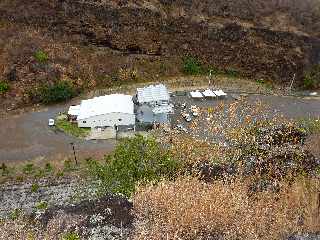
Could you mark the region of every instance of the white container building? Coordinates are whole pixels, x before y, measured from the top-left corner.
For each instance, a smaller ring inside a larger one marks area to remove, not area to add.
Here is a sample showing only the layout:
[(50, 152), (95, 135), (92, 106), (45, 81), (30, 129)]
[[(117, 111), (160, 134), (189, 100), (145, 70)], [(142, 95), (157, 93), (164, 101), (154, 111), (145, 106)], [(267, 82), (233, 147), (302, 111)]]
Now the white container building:
[(76, 119), (79, 127), (89, 128), (106, 127), (113, 127), (126, 126), (131, 127), (135, 125), (134, 104), (132, 100), (132, 96), (128, 95), (118, 94), (112, 94), (82, 101), (80, 105), (76, 106), (70, 106), (69, 112), (74, 114), (78, 114)]

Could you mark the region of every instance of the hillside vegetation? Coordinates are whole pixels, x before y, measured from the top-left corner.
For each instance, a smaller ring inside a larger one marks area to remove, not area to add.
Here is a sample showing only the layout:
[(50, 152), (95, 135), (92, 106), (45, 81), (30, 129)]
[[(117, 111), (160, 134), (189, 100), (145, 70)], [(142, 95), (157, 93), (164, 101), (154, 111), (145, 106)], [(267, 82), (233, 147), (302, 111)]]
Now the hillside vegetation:
[(105, 88), (126, 83), (150, 81), (158, 81), (169, 77), (185, 74), (183, 61), (188, 56), (194, 59), (203, 66), (199, 74), (207, 74), (208, 70), (213, 69), (217, 72), (236, 72), (238, 76), (243, 76), (255, 79), (263, 78), (281, 84), (288, 85), (295, 78), (294, 85), (310, 88), (318, 88), (318, 78), (310, 80), (310, 70), (313, 76), (320, 75), (312, 71), (319, 62), (320, 40), (319, 0), (302, 1), (298, 0), (250, 1), (241, 0), (217, 1), (175, 1), (171, 0), (141, 1), (120, 1), (70, 0), (60, 1), (56, 0), (48, 1), (37, 0), (33, 1), (3, 0), (0, 4), (0, 81), (8, 85), (1, 93), (1, 109), (10, 109), (41, 101), (40, 97), (34, 97), (44, 86), (51, 87), (66, 81), (71, 83), (77, 93), (95, 88)]

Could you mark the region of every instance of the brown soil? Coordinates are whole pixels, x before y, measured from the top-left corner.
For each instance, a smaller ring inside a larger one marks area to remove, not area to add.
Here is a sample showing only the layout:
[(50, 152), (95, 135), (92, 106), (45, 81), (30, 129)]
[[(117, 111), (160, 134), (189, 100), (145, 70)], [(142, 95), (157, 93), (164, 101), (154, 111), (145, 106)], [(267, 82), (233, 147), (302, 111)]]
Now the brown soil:
[[(317, 0), (301, 1), (265, 1), (261, 0), (250, 2), (242, 0), (217, 1), (175, 1), (171, 0), (139, 1), (120, 0), (104, 1), (90, 0), (86, 1), (72, 0), (60, 1), (56, 0), (36, 1), (2, 0), (0, 6), (0, 80), (10, 81), (10, 91), (0, 98), (0, 108), (18, 108), (30, 102), (29, 92), (44, 84), (65, 80), (73, 82), (79, 89), (84, 90), (100, 87), (108, 87), (133, 82), (156, 81), (164, 77), (174, 76), (181, 73), (182, 58), (187, 55), (192, 55), (198, 58), (204, 65), (224, 70), (236, 70), (246, 77), (271, 79), (279, 83), (290, 82), (295, 75), (298, 86), (304, 71), (314, 64), (319, 63), (320, 39), (320, 30)], [(38, 63), (33, 54), (39, 50), (46, 52), (49, 58), (45, 63)]]

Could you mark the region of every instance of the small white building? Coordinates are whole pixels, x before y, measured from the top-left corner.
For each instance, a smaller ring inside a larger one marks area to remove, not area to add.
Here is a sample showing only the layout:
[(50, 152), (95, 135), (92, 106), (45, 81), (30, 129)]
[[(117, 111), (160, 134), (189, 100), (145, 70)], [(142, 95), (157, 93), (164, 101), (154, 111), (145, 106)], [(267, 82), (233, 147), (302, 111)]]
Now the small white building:
[(170, 95), (166, 86), (162, 84), (152, 85), (142, 88), (138, 88), (136, 96), (135, 95), (137, 106), (137, 117), (138, 121), (144, 123), (148, 124), (157, 123), (169, 123), (170, 119), (169, 118), (169, 114), (173, 113), (173, 107), (170, 103)]
[(112, 94), (82, 101), (80, 105), (76, 106), (71, 106), (68, 113), (77, 114), (77, 118), (76, 119), (79, 127), (93, 128), (100, 127), (111, 127), (126, 126), (131, 127), (135, 125), (134, 104), (132, 100), (132, 96), (128, 95), (118, 94)]
[(198, 91), (191, 91), (190, 94), (191, 98), (196, 99), (202, 99), (204, 97), (201, 92), (197, 90)]

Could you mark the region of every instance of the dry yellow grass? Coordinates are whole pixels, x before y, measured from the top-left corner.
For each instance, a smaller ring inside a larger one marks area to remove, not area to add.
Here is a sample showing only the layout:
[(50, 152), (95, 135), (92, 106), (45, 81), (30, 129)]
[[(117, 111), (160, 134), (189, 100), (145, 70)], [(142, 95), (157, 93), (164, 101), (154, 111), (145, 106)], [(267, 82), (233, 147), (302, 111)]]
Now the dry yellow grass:
[(285, 185), (279, 193), (269, 192), (257, 193), (253, 195), (248, 194), (247, 184), (238, 180), (227, 183), (220, 181), (208, 185), (193, 178), (182, 178), (174, 182), (163, 182), (157, 186), (140, 187), (134, 197), (134, 207), (137, 218), (134, 240), (151, 239), (210, 239), (218, 239), (222, 237), (226, 239), (281, 239), (294, 233), (305, 232), (315, 232), (320, 230), (319, 200), (320, 181), (315, 179), (306, 179), (300, 180), (291, 185)]

